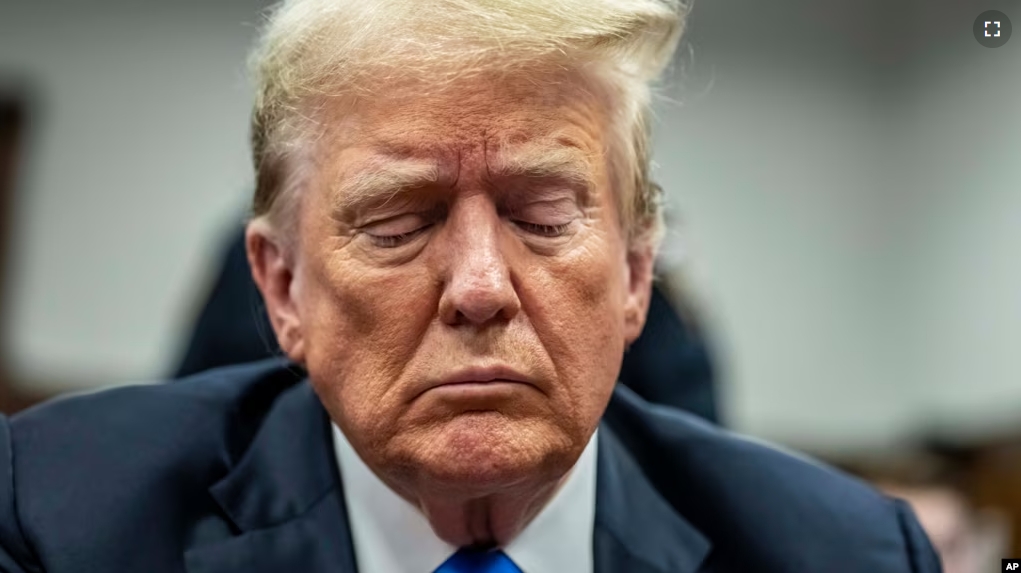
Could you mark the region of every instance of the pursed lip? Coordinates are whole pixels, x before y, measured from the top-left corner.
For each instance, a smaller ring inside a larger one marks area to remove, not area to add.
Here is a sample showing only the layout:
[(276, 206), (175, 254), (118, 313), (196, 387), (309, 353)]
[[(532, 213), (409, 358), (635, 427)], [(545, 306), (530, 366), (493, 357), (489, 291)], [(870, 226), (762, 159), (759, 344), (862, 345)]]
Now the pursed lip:
[(444, 386), (463, 384), (481, 384), (499, 382), (507, 382), (524, 384), (536, 386), (531, 377), (511, 367), (502, 365), (475, 367), (464, 368), (430, 381), (421, 391), (419, 395), (432, 389)]

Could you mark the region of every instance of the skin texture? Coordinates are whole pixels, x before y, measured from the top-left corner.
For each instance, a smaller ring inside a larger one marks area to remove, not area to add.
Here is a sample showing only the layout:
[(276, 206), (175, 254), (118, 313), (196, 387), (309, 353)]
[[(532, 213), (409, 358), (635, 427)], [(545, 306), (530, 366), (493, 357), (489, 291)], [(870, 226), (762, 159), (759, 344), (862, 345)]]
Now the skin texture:
[(471, 81), (431, 95), (399, 89), (371, 101), (332, 103), (323, 108), (327, 132), (318, 141), (297, 211), (296, 237), (282, 238), (267, 219), (255, 219), (246, 230), (249, 259), (283, 350), (306, 367), (318, 397), (364, 461), (385, 483), (424, 512), (438, 536), (455, 545), (506, 544), (541, 509), (574, 465), (595, 429), (612, 392), (626, 345), (638, 337), (645, 319), (652, 277), (652, 248), (629, 248), (620, 222), (605, 153), (609, 131), (607, 105), (579, 75), (559, 72), (538, 82), (535, 76)]

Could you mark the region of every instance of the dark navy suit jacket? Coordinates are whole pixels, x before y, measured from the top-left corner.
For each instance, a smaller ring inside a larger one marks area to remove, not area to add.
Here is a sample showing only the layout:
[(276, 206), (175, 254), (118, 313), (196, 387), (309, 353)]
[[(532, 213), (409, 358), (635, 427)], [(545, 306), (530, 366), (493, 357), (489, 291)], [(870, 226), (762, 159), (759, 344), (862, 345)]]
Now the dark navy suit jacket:
[[(356, 567), (327, 415), (306, 381), (283, 361), (273, 360), (207, 372), (178, 383), (118, 389), (56, 401), (0, 422), (0, 571), (66, 573), (354, 573)], [(792, 572), (876, 573), (939, 572), (937, 557), (906, 506), (826, 467), (732, 435), (673, 408), (649, 405), (625, 387), (618, 387), (602, 422), (597, 463), (597, 496), (593, 545), (596, 573)]]

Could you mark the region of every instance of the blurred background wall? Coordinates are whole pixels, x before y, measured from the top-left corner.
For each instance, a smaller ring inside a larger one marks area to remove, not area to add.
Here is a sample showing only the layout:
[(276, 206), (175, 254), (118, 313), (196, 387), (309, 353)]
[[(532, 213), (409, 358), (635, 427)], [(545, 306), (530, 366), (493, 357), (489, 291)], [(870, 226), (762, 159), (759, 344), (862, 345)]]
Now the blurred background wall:
[(686, 250), (686, 265), (676, 266), (693, 281), (721, 351), (728, 416), (740, 428), (812, 450), (892, 447), (921, 433), (987, 433), (1019, 427), (1021, 364), (1014, 349), (1021, 340), (1021, 268), (1013, 254), (1021, 236), (1021, 41), (994, 50), (981, 47), (972, 36), (971, 23), (982, 10), (999, 9), (1021, 21), (1020, 2), (783, 0), (776, 2), (705, 1), (695, 5), (687, 54), (678, 61), (679, 105), (662, 104), (658, 144), (660, 172), (680, 221), (677, 244)]
[(17, 378), (53, 392), (160, 376), (177, 357), (183, 329), (189, 327), (194, 299), (204, 287), (227, 226), (241, 219), (252, 179), (246, 144), (250, 98), (244, 63), (264, 3), (242, 0), (199, 1), (107, 0), (37, 2), (18, 0), (0, 6), (0, 85), (19, 85), (31, 95), (28, 139), (18, 182), (4, 335), (6, 357)]
[[(1020, 1), (704, 0), (695, 4), (687, 41), (657, 110), (657, 176), (668, 191), (673, 225), (664, 254), (670, 276), (685, 284), (717, 353), (726, 423), (739, 430), (830, 456), (894, 448), (923, 434), (962, 439), (1011, 433), (1021, 427), (1021, 269), (1015, 252), (1021, 233), (1021, 35), (999, 49), (982, 48), (971, 35), (972, 21), (984, 9), (1001, 9), (1021, 25)], [(15, 186), (2, 323), (3, 356), (9, 376), (24, 390), (49, 394), (152, 379), (172, 370), (229, 230), (241, 220), (252, 179), (246, 144), (250, 95), (243, 64), (266, 1), (16, 0), (0, 6), (0, 90), (27, 95), (28, 123)]]

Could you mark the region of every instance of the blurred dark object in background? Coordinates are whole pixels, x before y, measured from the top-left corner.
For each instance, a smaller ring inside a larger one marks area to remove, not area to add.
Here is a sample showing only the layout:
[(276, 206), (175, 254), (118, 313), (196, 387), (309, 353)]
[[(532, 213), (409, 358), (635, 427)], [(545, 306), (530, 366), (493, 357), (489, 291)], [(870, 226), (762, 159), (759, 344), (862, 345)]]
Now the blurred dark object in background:
[[(713, 422), (719, 422), (713, 366), (707, 346), (692, 324), (685, 324), (658, 285), (654, 290), (644, 331), (624, 356), (620, 380), (648, 401), (678, 407)], [(259, 293), (251, 277), (245, 251), (243, 231), (233, 237), (212, 290), (200, 313), (190, 337), (184, 357), (174, 376), (182, 377), (215, 367), (252, 361), (280, 354)]]
[(1021, 498), (1021, 447), (1004, 444), (989, 444), (984, 447), (956, 447), (932, 442), (914, 451), (876, 457), (866, 461), (844, 464), (844, 468), (871, 482), (887, 494), (908, 501), (943, 561), (944, 573), (979, 573), (998, 569), (1001, 558), (1015, 554), (1011, 537), (1017, 537), (1017, 519)]
[[(5, 288), (9, 283), (6, 276), (10, 234), (11, 206), (16, 181), (17, 171), (23, 152), (24, 136), (27, 119), (27, 98), (18, 90), (5, 90), (0, 87), (0, 320), (4, 320), (6, 315), (3, 303), (7, 300)], [(1, 355), (0, 357), (0, 413), (8, 413), (23, 409), (41, 400), (43, 396), (33, 396), (18, 390), (14, 385)]]
[(625, 353), (619, 380), (648, 401), (684, 409), (714, 423), (720, 423), (717, 395), (718, 391), (711, 352), (695, 324), (681, 318), (668, 297), (669, 287), (658, 282), (653, 289), (646, 325), (641, 335)]
[(243, 231), (233, 235), (210, 293), (204, 303), (189, 337), (184, 356), (173, 375), (174, 378), (180, 378), (216, 367), (253, 361), (280, 354), (261, 296), (252, 278), (246, 255)]
[[(22, 156), (23, 135), (26, 119), (26, 105), (23, 97), (12, 93), (5, 93), (0, 89), (0, 272), (6, 268), (8, 245), (11, 198), (14, 192), (17, 167)], [(6, 281), (0, 280), (0, 300), (5, 299), (3, 289)]]

